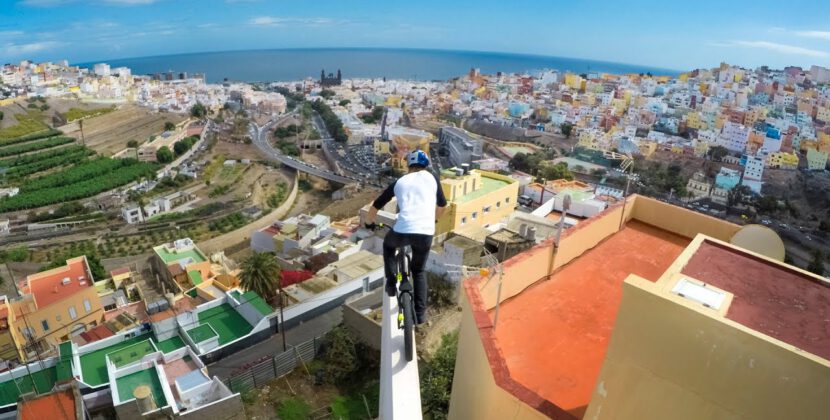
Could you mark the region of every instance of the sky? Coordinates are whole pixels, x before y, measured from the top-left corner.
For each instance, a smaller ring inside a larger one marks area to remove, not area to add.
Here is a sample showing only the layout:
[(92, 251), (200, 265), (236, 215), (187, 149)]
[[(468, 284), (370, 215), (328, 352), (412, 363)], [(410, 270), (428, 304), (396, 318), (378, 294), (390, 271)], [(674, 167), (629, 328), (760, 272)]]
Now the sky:
[(807, 67), (814, 64), (830, 67), (830, 1), (804, 0), (709, 1), (686, 2), (658, 0), (373, 0), (0, 0), (0, 63), (31, 59), (39, 62), (66, 59), (73, 63), (195, 52), (281, 48), (344, 47), (419, 48), (508, 52), (601, 60), (680, 70), (713, 67), (723, 61), (747, 67), (766, 65), (776, 68), (792, 65)]

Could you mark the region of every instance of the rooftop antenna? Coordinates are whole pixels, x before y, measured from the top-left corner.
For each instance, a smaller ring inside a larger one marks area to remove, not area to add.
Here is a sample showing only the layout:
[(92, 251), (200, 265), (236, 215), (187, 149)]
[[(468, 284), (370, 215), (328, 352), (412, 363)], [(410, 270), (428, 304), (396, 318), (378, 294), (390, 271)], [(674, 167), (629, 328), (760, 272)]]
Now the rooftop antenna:
[(548, 278), (553, 275), (554, 263), (558, 251), (562, 232), (564, 228), (567, 212), (570, 208), (572, 200), (570, 194), (566, 194), (563, 198), (562, 210), (561, 215), (551, 253), (551, 258), (549, 259)]
[(497, 257), (486, 248), (484, 247), (479, 266), (473, 266), (449, 264), (444, 264), (455, 269), (446, 271), (450, 274), (461, 275), (459, 283), (464, 279), (477, 274), (481, 277), (486, 277), (487, 279), (482, 287), (486, 287), (493, 278), (498, 277), (498, 284), (496, 308), (495, 309), (493, 326), (495, 330), (497, 324), (499, 311), (501, 290), (503, 277), (503, 264), (499, 262)]

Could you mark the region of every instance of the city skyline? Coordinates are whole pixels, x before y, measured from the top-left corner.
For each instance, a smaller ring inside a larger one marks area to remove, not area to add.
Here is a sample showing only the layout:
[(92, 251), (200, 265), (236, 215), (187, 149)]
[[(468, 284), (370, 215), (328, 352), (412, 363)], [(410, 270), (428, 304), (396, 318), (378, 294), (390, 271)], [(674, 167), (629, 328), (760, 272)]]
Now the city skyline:
[(767, 65), (772, 67), (830, 65), (830, 27), (826, 22), (830, 5), (795, 0), (785, 9), (771, 2), (754, 2), (751, 6), (703, 1), (694, 8), (642, 0), (633, 5), (596, 1), (555, 4), (526, 0), (508, 3), (490, 1), (441, 3), (429, 0), (414, 6), (406, 4), (383, 4), (383, 8), (363, 0), (346, 4), (330, 1), (291, 3), (250, 0), (172, 1), (156, 0), (22, 0), (0, 10), (0, 61), (12, 62), (24, 59), (81, 62), (196, 52), (282, 48), (411, 48), (506, 52), (618, 62), (682, 70), (715, 66), (722, 61), (748, 67)]

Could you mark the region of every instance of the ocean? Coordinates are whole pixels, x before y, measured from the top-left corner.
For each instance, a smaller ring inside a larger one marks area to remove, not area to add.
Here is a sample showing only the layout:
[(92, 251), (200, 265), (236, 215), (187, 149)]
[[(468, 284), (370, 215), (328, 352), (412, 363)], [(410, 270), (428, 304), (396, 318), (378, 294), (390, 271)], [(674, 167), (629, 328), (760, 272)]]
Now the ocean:
[[(500, 72), (529, 72), (546, 69), (584, 73), (591, 71), (613, 73), (651, 73), (657, 75), (678, 75), (679, 71), (638, 65), (558, 57), (490, 52), (407, 49), (327, 48), (323, 49), (282, 49), (194, 53), (110, 60), (103, 61), (114, 67), (127, 66), (137, 75), (172, 72), (177, 75), (182, 72), (206, 74), (208, 82), (215, 83), (227, 80), (250, 82), (261, 81), (285, 81), (300, 80), (308, 77), (319, 78), (321, 70), (334, 73), (340, 69), (344, 78), (380, 78), (416, 80), (446, 80), (466, 74), (471, 68), (479, 68), (482, 73), (489, 74)], [(92, 67), (93, 63), (83, 63), (81, 67)]]

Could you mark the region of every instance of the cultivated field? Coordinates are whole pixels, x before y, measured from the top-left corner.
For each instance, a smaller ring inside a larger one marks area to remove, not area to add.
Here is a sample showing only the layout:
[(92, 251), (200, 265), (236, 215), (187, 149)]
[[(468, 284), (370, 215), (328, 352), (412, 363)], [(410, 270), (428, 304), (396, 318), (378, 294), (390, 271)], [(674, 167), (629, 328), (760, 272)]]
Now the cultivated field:
[[(85, 144), (97, 152), (109, 157), (125, 148), (129, 140), (134, 140), (141, 144), (146, 142), (152, 136), (158, 135), (163, 132), (164, 122), (169, 121), (177, 124), (185, 119), (185, 115), (169, 113), (158, 113), (131, 105), (126, 105), (113, 112), (84, 120), (84, 134)], [(81, 139), (81, 133), (76, 124), (69, 124), (64, 130), (66, 135)]]

